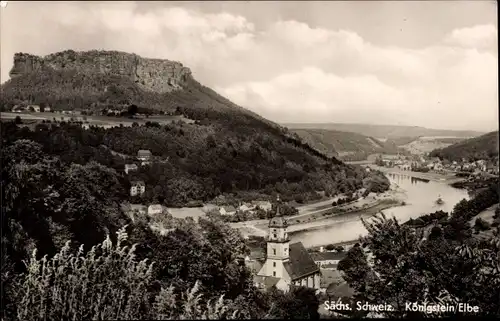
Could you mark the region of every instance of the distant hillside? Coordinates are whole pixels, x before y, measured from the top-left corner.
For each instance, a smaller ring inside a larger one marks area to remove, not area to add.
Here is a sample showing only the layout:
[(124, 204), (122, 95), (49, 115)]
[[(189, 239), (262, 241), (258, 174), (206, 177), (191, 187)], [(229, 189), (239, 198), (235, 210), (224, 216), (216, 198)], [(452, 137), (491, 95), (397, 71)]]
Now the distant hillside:
[(395, 154), (399, 152), (403, 152), (403, 150), (398, 148), (394, 142), (388, 141), (383, 142), (375, 138), (351, 132), (346, 132), (334, 130), (314, 129), (292, 129), (291, 131), (295, 133), (304, 141), (321, 152), (331, 156), (337, 156), (341, 159), (347, 161), (352, 161), (365, 160), (368, 155), (376, 153)]
[(434, 150), (440, 148), (444, 148), (456, 143), (463, 141), (466, 138), (448, 137), (430, 137), (419, 137), (415, 138), (408, 143), (398, 146), (414, 154), (424, 154), (429, 153)]
[(405, 137), (436, 136), (441, 136), (462, 137), (466, 138), (478, 136), (484, 134), (483, 132), (469, 131), (441, 130), (437, 129), (430, 129), (422, 127), (414, 126), (379, 125), (359, 124), (326, 123), (319, 123), (317, 124), (309, 123), (282, 124), (291, 129), (324, 129), (358, 133), (370, 137), (393, 139)]
[[(346, 165), (335, 158), (327, 157), (287, 132), (284, 128), (237, 105), (196, 81), (188, 68), (175, 61), (143, 58), (133, 54), (113, 51), (99, 51), (77, 52), (70, 50), (42, 57), (26, 54), (15, 54), (11, 80), (2, 85), (2, 107), (7, 109), (19, 102), (42, 103), (48, 104), (55, 109), (69, 110), (79, 108), (96, 109), (134, 104), (138, 106), (168, 111), (176, 110), (195, 122), (191, 124), (174, 123), (167, 126), (152, 123), (147, 126), (101, 129), (82, 131), (72, 127), (52, 128), (47, 134), (20, 132), (11, 129), (11, 139), (21, 136), (39, 142), (50, 152), (70, 162), (85, 163), (101, 152), (97, 146), (104, 145), (116, 152), (128, 155), (135, 155), (139, 149), (149, 149), (156, 156), (169, 160), (168, 164), (155, 166), (142, 175), (142, 179), (147, 181), (149, 199), (171, 206), (187, 205), (192, 201), (207, 201), (223, 193), (256, 192), (268, 195), (278, 191), (286, 201), (298, 195), (305, 201), (318, 195), (315, 191), (326, 191), (329, 195), (364, 187), (368, 174), (360, 168)], [(110, 164), (119, 171), (123, 171), (122, 163)]]
[(484, 135), (466, 140), (449, 146), (445, 148), (437, 149), (431, 152), (431, 156), (454, 161), (458, 161), (464, 158), (470, 161), (482, 159), (491, 159), (498, 158), (499, 148), (499, 140), (498, 136), (499, 132), (495, 131)]

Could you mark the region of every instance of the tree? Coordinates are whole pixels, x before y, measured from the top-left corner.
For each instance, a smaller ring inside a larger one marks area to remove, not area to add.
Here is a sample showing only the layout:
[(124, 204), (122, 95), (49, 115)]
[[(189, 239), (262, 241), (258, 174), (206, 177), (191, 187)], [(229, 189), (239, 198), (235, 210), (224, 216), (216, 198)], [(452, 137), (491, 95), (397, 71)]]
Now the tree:
[(138, 110), (138, 106), (137, 106), (134, 104), (133, 104), (129, 106), (127, 111), (129, 115), (133, 115), (137, 114)]
[(20, 116), (16, 116), (15, 119), (15, 123), (18, 124), (22, 124), (22, 120)]
[(319, 301), (313, 289), (302, 287), (294, 287), (289, 292), (284, 294), (280, 291), (275, 289), (270, 292), (270, 299), (273, 303), (269, 312), (268, 318), (288, 319), (319, 319), (318, 306), (319, 308)]
[[(359, 292), (359, 299), (374, 302), (391, 304), (398, 310), (392, 314), (387, 312), (386, 316), (410, 316), (404, 306), (404, 302), (412, 302), (432, 304), (447, 302), (449, 304), (466, 301), (479, 306), (482, 315), (500, 315), (500, 304), (498, 300), (500, 296), (498, 272), (494, 267), (499, 257), (500, 242), (494, 242), (494, 237), (484, 242), (479, 242), (470, 237), (461, 240), (449, 239), (445, 237), (430, 237), (427, 241), (423, 236), (422, 230), (406, 225), (399, 225), (395, 219), (388, 219), (383, 215), (370, 221), (362, 221), (369, 233), (362, 241), (365, 247), (364, 252), (360, 247), (351, 249), (344, 260), (339, 263), (339, 269), (345, 272), (347, 282)], [(415, 314), (430, 314), (423, 311), (416, 311)], [(365, 252), (370, 253), (372, 258), (367, 258)], [(448, 315), (453, 313), (443, 313), (439, 315)]]
[(478, 217), (475, 221), (474, 227), (476, 231), (484, 231), (490, 229), (490, 224), (482, 218)]

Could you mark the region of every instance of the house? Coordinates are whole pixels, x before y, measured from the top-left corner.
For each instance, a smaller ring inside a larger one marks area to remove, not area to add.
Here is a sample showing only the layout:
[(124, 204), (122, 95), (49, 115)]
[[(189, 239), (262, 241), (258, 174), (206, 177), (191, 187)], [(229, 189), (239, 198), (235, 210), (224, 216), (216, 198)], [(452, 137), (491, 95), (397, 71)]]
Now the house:
[(29, 111), (34, 112), (40, 112), (40, 106), (38, 105), (28, 105), (28, 107), (27, 107)]
[(125, 168), (124, 170), (126, 174), (127, 174), (132, 171), (136, 171), (138, 170), (138, 166), (135, 164), (125, 164)]
[(46, 106), (45, 108), (44, 106), (44, 112), (51, 112), (51, 110), (50, 106)]
[(158, 204), (154, 204), (149, 206), (147, 211), (148, 215), (154, 215), (161, 214), (163, 213), (163, 209), (162, 205)]
[(151, 159), (152, 155), (151, 151), (147, 150), (139, 150), (137, 154), (137, 159), (143, 162), (147, 162)]
[(267, 290), (274, 286), (279, 289), (285, 291), (289, 291), (292, 286), (303, 286), (319, 290), (320, 288), (320, 269), (311, 257), (301, 242), (291, 243), (287, 231), (288, 222), (280, 215), (278, 206), (276, 216), (269, 221), (269, 234), (267, 244), (266, 259), (260, 270), (254, 278), (255, 285), (260, 289)]
[(236, 208), (234, 206), (228, 205), (230, 206), (223, 206), (219, 207), (219, 213), (222, 215), (232, 215), (236, 214)]
[(132, 182), (130, 190), (130, 195), (133, 196), (141, 195), (145, 193), (145, 183), (142, 181), (135, 181), (133, 182)]
[(272, 208), (272, 206), (271, 202), (267, 201), (253, 201), (252, 204), (261, 209), (267, 212), (268, 210), (269, 212)]
[(311, 253), (311, 256), (315, 263), (321, 268), (336, 268), (339, 262), (346, 256), (346, 252), (337, 253), (339, 252), (317, 252), (315, 253)]
[(239, 211), (246, 212), (254, 210), (256, 207), (255, 205), (249, 204), (243, 204), (238, 207), (238, 209)]
[(265, 262), (266, 258), (266, 251), (260, 248), (254, 248), (250, 250), (250, 254), (246, 256), (244, 260), (245, 262), (245, 266), (255, 275), (259, 272)]
[(20, 105), (16, 105), (12, 107), (11, 111), (13, 112), (20, 113), (25, 111), (28, 109), (24, 106)]

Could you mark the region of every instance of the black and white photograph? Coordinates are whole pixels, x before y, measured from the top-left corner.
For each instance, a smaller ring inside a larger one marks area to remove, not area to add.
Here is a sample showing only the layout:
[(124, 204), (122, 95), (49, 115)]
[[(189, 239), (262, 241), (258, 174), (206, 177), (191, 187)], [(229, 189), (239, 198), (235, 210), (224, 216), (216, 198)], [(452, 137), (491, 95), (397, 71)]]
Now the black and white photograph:
[(498, 33), (497, 0), (463, 1), (0, 1), (1, 257), (1, 321), (122, 320), (309, 319), (490, 317), (500, 319), (500, 235)]

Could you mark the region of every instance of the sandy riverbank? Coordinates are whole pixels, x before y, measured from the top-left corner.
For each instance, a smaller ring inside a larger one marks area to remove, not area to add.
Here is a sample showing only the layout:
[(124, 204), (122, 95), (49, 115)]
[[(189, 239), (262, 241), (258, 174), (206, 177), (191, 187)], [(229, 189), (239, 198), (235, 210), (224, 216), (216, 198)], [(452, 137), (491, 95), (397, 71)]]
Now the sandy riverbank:
[[(289, 223), (288, 232), (292, 233), (300, 231), (318, 229), (333, 225), (348, 220), (358, 220), (362, 217), (370, 217), (383, 210), (397, 206), (401, 206), (407, 199), (405, 191), (395, 184), (391, 184), (391, 189), (379, 195), (370, 195), (350, 204), (337, 207), (330, 207), (317, 210), (315, 208), (324, 206), (325, 201), (312, 205), (308, 205), (309, 214), (305, 210), (300, 214), (286, 218)], [(246, 222), (232, 223), (230, 227), (237, 228), (246, 237), (251, 235), (256, 236), (267, 236), (268, 220), (257, 220)]]

